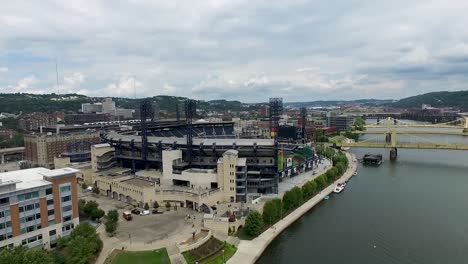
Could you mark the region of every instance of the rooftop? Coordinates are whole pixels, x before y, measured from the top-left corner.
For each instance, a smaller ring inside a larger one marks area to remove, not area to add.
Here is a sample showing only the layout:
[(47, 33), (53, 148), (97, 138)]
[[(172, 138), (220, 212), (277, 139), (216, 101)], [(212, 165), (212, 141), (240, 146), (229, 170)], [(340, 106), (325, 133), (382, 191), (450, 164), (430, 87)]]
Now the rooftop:
[(137, 178), (134, 178), (130, 179), (122, 181), (122, 182), (133, 185), (140, 187), (151, 187), (155, 186), (155, 183), (156, 182), (143, 179)]
[(79, 171), (71, 168), (66, 168), (54, 170), (50, 170), (45, 168), (40, 167), (38, 168), (34, 168), (0, 173), (0, 181), (3, 183), (12, 182), (16, 182), (16, 190), (22, 190), (37, 187), (50, 185), (52, 183), (44, 179), (44, 177), (53, 178), (72, 175)]

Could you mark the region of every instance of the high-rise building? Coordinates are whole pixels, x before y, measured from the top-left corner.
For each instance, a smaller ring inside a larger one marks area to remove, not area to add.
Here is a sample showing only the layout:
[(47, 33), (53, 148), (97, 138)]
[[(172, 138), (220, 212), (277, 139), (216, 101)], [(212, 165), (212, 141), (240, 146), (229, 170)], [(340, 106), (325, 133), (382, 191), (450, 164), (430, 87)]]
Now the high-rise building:
[(30, 169), (0, 173), (0, 248), (21, 246), (25, 246), (31, 248), (48, 248), (55, 247), (58, 238), (69, 235), (74, 228), (79, 224), (79, 215), (77, 199), (77, 193), (76, 174), (78, 170), (69, 168), (65, 168), (56, 170), (51, 170), (44, 168), (34, 168)]
[(70, 158), (71, 162), (78, 162), (89, 161), (91, 157), (90, 151), (92, 145), (100, 143), (100, 134), (96, 131), (82, 131), (78, 132), (60, 133), (58, 130), (58, 133), (54, 133), (50, 132), (46, 133), (38, 133), (28, 134), (24, 136), (25, 152), (25, 159), (32, 165), (37, 165), (52, 169), (54, 162), (54, 157), (65, 156)]

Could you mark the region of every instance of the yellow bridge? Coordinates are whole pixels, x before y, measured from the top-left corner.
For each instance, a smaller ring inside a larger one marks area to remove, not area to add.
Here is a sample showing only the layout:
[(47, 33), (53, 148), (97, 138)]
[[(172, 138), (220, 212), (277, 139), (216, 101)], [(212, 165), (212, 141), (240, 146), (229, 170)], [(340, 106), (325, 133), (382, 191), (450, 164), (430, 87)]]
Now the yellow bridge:
[[(413, 149), (432, 149), (455, 150), (468, 150), (468, 144), (448, 144), (435, 142), (421, 143), (405, 143), (397, 142), (397, 134), (414, 135), (441, 135), (464, 136), (468, 136), (468, 117), (464, 117), (464, 118), (441, 124), (415, 124), (405, 123), (392, 118), (385, 119), (384, 124), (375, 124), (364, 126), (367, 128), (385, 128), (381, 130), (359, 131), (354, 131), (354, 133), (363, 134), (370, 134), (385, 135), (385, 142), (368, 142), (374, 138), (356, 142), (345, 141), (335, 144), (339, 147), (375, 148), (390, 148), (390, 160), (396, 160), (398, 148)], [(396, 130), (399, 128), (435, 128), (441, 130)], [(453, 129), (450, 131), (445, 129), (448, 128)]]

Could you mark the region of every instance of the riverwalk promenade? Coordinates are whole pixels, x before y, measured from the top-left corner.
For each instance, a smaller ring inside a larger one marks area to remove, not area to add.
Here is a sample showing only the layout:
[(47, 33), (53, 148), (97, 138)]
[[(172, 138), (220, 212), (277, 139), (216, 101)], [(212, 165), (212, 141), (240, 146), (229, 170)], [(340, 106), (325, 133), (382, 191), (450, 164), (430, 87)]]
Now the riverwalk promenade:
[(328, 195), (332, 193), (338, 182), (346, 181), (352, 177), (357, 167), (357, 161), (355, 156), (350, 153), (346, 153), (349, 163), (348, 169), (346, 171), (340, 178), (321, 192), (309, 200), (264, 232), (254, 239), (249, 241), (247, 240), (241, 240), (238, 246), (238, 249), (234, 256), (227, 261), (228, 264), (254, 264), (266, 248), (274, 239), (274, 238), (321, 201)]

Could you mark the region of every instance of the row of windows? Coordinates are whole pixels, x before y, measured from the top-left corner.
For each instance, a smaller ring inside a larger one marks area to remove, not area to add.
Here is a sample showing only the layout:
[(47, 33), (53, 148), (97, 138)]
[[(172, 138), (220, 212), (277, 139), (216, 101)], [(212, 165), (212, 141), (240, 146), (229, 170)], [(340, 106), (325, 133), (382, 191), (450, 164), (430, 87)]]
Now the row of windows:
[(54, 215), (54, 209), (50, 209), (52, 210), (48, 210), (48, 216)]
[(6, 228), (11, 227), (11, 221), (8, 221), (4, 223), (0, 223), (0, 229), (2, 229)]
[(40, 208), (40, 204), (38, 203), (34, 203), (36, 204), (30, 204), (23, 206), (19, 207), (19, 212), (24, 212), (29, 211), (31, 210)]
[(42, 238), (42, 234), (39, 234), (39, 235), (31, 237), (27, 239), (23, 239), (22, 242), (22, 244), (23, 246), (28, 244), (31, 243), (36, 242), (34, 241), (42, 240), (43, 236)]
[(6, 211), (1, 211), (0, 214), (0, 218), (7, 217), (5, 216), (10, 216), (10, 210), (4, 210)]
[(33, 191), (35, 192), (31, 192), (23, 194), (17, 196), (18, 201), (30, 200), (29, 199), (40, 197), (39, 196), (39, 192), (37, 191)]
[(12, 234), (11, 232), (9, 233), (0, 235), (0, 241), (6, 240), (7, 239), (12, 238)]
[(48, 188), (47, 190), (46, 188), (46, 195), (49, 195), (53, 193), (53, 189), (52, 188)]
[(30, 232), (41, 229), (41, 224), (36, 225), (32, 226), (31, 226), (24, 228), (21, 229), (21, 234), (26, 234), (24, 233)]
[(38, 214), (32, 215), (25, 217), (20, 218), (20, 222), (23, 223), (33, 221), (37, 219), (40, 219), (41, 216), (40, 213), (36, 213)]

